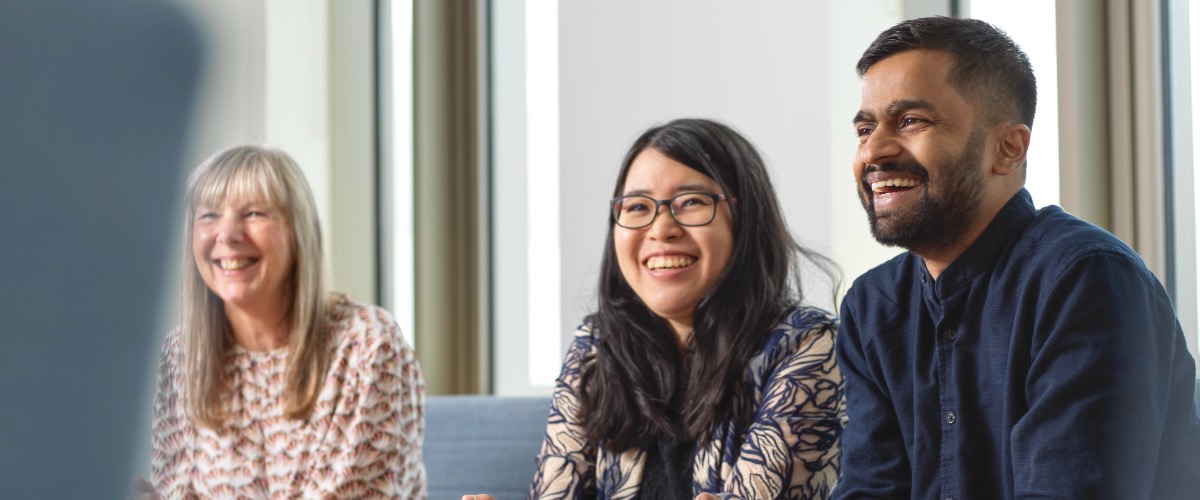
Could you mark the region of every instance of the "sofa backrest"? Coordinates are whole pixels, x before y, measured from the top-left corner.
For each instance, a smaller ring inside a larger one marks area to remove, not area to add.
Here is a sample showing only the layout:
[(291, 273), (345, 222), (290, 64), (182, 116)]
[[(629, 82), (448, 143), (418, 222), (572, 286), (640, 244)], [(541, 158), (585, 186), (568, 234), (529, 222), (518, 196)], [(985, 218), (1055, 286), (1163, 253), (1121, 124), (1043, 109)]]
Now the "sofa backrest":
[(526, 497), (535, 469), (535, 459), (544, 437), (549, 409), (549, 397), (443, 396), (428, 396), (426, 402), (426, 435), (423, 448), (428, 481), (428, 499), (433, 500), (459, 500), (463, 494), (488, 493), (498, 500), (521, 499)]

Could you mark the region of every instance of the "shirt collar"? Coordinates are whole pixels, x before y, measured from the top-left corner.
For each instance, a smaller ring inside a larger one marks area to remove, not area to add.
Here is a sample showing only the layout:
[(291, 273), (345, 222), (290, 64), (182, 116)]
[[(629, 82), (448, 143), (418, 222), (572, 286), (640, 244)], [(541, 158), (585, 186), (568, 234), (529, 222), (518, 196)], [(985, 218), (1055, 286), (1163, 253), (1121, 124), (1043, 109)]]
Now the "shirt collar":
[[(1036, 212), (1030, 194), (1023, 188), (1010, 199), (978, 238), (944, 270), (933, 284), (933, 293), (939, 297), (945, 297), (956, 292), (981, 274), (994, 269), (997, 260), (1015, 238), (1034, 219)], [(919, 271), (924, 279), (930, 279), (922, 259), (916, 259), (919, 264)]]

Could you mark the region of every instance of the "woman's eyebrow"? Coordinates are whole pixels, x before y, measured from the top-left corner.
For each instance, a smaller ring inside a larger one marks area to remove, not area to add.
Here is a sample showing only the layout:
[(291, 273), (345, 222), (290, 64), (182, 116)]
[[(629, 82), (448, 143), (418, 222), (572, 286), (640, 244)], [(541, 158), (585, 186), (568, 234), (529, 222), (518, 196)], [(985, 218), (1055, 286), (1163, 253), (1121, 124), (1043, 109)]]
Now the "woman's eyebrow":
[[(712, 190), (712, 187), (702, 184), (691, 183), (687, 184), (683, 184), (673, 187), (671, 192), (677, 194), (687, 192), (707, 192)], [(651, 190), (647, 189), (635, 189), (623, 193), (622, 196), (630, 196), (635, 195), (650, 196)]]
[(693, 192), (699, 191), (706, 192), (712, 190), (710, 186), (702, 184), (685, 184), (674, 187), (674, 193)]

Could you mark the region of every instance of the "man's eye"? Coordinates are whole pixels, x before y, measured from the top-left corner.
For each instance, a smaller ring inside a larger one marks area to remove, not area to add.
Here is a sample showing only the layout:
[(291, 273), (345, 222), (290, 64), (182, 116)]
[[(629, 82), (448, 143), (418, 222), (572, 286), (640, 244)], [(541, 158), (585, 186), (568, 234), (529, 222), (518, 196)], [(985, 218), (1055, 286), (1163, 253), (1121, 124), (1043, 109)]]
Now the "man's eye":
[(856, 128), (856, 135), (861, 138), (867, 137), (872, 133), (873, 129), (870, 127), (863, 126)]
[(918, 124), (924, 121), (922, 119), (914, 117), (903, 117), (900, 122), (900, 127), (902, 128)]

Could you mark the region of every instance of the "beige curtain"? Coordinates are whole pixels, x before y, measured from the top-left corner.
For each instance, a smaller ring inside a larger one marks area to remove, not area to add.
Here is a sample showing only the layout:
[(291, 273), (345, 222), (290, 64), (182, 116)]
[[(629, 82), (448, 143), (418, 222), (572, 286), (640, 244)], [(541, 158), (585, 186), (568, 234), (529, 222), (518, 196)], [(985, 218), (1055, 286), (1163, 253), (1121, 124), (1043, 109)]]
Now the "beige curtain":
[(1063, 208), (1114, 233), (1137, 251), (1160, 279), (1165, 279), (1166, 269), (1162, 104), (1161, 33), (1158, 0), (1057, 0), (1060, 137), (1060, 172)]
[(483, 79), (480, 65), (481, 1), (417, 0), (414, 4), (414, 133), (415, 334), (418, 357), (426, 378), (426, 389), (428, 394), (459, 394), (480, 392), (483, 386), (486, 359), (481, 326), (485, 320), (480, 291), (487, 282), (482, 277), (481, 239), (480, 180), (480, 123)]

